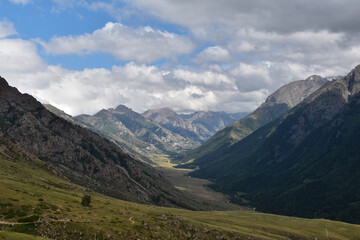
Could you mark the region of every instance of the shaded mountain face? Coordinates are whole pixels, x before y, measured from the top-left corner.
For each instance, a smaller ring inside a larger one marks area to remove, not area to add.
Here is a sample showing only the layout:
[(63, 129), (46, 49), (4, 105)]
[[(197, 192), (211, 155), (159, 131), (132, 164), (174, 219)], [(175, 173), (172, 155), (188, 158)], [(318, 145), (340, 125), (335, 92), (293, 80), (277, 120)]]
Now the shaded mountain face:
[(250, 134), (260, 127), (278, 118), (295, 106), (311, 94), (328, 82), (327, 80), (319, 76), (314, 75), (305, 80), (295, 81), (283, 86), (268, 97), (264, 103), (253, 112), (245, 117), (231, 124), (211, 137), (208, 141), (199, 147), (191, 151), (182, 161), (183, 163), (190, 162), (187, 164), (181, 165), (181, 167), (196, 168), (196, 167), (205, 165), (222, 151)]
[(160, 174), (150, 167), (130, 157), (114, 144), (89, 131), (58, 117), (46, 109), (34, 98), (27, 94), (22, 94), (15, 88), (9, 86), (5, 79), (0, 78), (0, 134), (36, 156), (43, 161), (53, 164), (62, 174), (73, 182), (103, 193), (126, 200), (163, 205), (174, 205), (181, 200), (181, 194), (166, 181)]
[(146, 111), (143, 115), (148, 119), (152, 121), (157, 123), (163, 127), (184, 137), (193, 139), (195, 141), (202, 143), (208, 139), (218, 131), (237, 120), (246, 115), (246, 113), (229, 114), (224, 112), (202, 111), (195, 112), (190, 114), (183, 114), (179, 115), (171, 109), (167, 108), (161, 108), (157, 109), (153, 109)]
[(172, 155), (176, 155), (180, 152), (187, 151), (199, 145), (199, 143), (190, 139), (184, 137), (176, 133), (172, 132), (156, 123), (151, 121), (140, 114), (123, 105), (119, 105), (116, 109), (112, 109), (102, 110), (93, 116), (87, 115), (81, 115), (74, 118), (78, 123), (86, 125), (90, 129), (119, 144), (133, 150), (141, 155), (149, 157), (153, 154), (157, 154), (164, 153)]
[(301, 103), (278, 119), (266, 125), (221, 153), (221, 159), (215, 159), (208, 165), (193, 173), (192, 175), (215, 179), (215, 188), (233, 194), (235, 201), (249, 204), (262, 211), (306, 217), (321, 217), (342, 220), (360, 224), (360, 197), (358, 187), (360, 183), (360, 93), (360, 65), (345, 77), (327, 84), (312, 94)]

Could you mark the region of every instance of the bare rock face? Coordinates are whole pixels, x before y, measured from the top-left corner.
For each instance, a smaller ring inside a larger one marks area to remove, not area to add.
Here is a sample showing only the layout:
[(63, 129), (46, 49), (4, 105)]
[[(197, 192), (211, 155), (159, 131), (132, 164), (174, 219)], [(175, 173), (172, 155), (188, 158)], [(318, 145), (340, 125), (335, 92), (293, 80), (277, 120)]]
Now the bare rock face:
[(143, 156), (151, 156), (152, 154), (165, 153), (173, 155), (193, 148), (199, 145), (199, 143), (193, 140), (180, 135), (165, 128), (127, 107), (123, 105), (119, 105), (116, 109), (104, 109), (92, 116), (88, 115), (80, 115), (75, 117), (76, 122), (85, 125), (90, 129), (109, 139), (114, 141), (120, 145), (124, 145)]
[(190, 128), (190, 123), (181, 118), (177, 113), (172, 110), (168, 108), (160, 108), (158, 109), (152, 109), (145, 112), (142, 115), (147, 118), (152, 120), (153, 121), (162, 125), (170, 124), (176, 127), (186, 128)]
[(297, 81), (287, 84), (283, 86), (276, 91), (267, 98), (265, 103), (268, 104), (274, 103), (275, 104), (286, 104), (290, 108), (294, 107), (302, 101), (312, 93), (328, 82), (325, 78), (317, 75), (309, 76), (306, 80)]
[(189, 138), (199, 143), (202, 143), (207, 140), (212, 136), (218, 131), (237, 120), (246, 115), (246, 113), (230, 114), (224, 112), (204, 111), (200, 111), (194, 112), (190, 114), (183, 114), (179, 115), (171, 109), (167, 108), (161, 108), (157, 109), (151, 109), (141, 114), (148, 119), (158, 124), (167, 129), (184, 137)]
[(36, 156), (43, 161), (51, 163), (65, 176), (75, 183), (88, 187), (96, 191), (126, 200), (164, 205), (175, 205), (177, 201), (173, 199), (181, 199), (181, 194), (174, 188), (155, 170), (125, 154), (121, 149), (114, 144), (87, 130), (58, 117), (46, 109), (34, 98), (27, 94), (22, 94), (15, 88), (9, 86), (5, 79), (0, 77), (0, 134)]

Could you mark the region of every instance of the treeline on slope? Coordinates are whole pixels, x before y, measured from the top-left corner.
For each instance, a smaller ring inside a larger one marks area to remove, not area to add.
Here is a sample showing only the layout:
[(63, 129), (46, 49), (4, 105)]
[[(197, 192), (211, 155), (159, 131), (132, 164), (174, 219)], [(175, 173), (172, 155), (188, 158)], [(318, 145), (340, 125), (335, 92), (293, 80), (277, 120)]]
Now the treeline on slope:
[(207, 165), (192, 173), (192, 176), (214, 179), (215, 183), (213, 188), (232, 194), (233, 200), (239, 203), (256, 207), (260, 211), (305, 217), (328, 218), (356, 223), (360, 223), (360, 196), (358, 187), (360, 182), (360, 64), (344, 78), (331, 82), (318, 90), (280, 118), (262, 127), (247, 137), (222, 152)]

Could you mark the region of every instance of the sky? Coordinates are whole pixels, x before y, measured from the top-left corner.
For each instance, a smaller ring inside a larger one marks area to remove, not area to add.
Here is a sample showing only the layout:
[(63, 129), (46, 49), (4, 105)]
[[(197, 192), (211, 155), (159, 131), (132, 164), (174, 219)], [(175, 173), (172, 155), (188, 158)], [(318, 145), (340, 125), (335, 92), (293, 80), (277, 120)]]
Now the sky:
[(22, 92), (31, 94), (43, 103), (49, 103), (72, 115), (93, 114), (102, 109), (113, 108), (122, 103), (140, 113), (153, 108), (168, 107), (180, 113), (202, 110), (234, 112), (249, 112), (264, 102), (267, 96), (281, 86), (292, 81), (304, 79), (314, 74), (325, 77), (345, 75), (360, 63), (360, 4), (358, 0), (221, 0), (110, 0), (106, 1), (86, 0), (0, 0), (0, 75)]

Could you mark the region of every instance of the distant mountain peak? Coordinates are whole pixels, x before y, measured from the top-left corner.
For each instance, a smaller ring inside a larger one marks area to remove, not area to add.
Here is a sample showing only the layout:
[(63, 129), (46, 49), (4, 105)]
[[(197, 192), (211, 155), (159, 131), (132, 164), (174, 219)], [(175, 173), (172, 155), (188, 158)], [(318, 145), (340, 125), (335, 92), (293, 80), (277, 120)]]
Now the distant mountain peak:
[(160, 108), (150, 109), (148, 110), (143, 114), (147, 113), (151, 113), (151, 114), (155, 113), (160, 114), (177, 114), (176, 112), (171, 109), (167, 107), (162, 107), (164, 108)]
[(360, 75), (360, 64), (356, 66), (353, 71), (357, 72), (358, 76)]
[(353, 69), (345, 78), (345, 79), (347, 82), (348, 87), (349, 95), (354, 95), (360, 92), (360, 65), (359, 65)]
[(265, 103), (285, 104), (292, 108), (303, 100), (309, 95), (327, 82), (328, 80), (318, 75), (312, 75), (306, 79), (297, 81), (291, 82), (281, 87), (273, 93), (266, 99)]
[(134, 111), (130, 108), (124, 105), (121, 104), (119, 105), (115, 108), (116, 111), (123, 112), (129, 112), (129, 111), (133, 112)]
[(159, 123), (164, 122), (174, 121), (179, 122), (182, 124), (183, 120), (181, 118), (176, 112), (169, 108), (165, 107), (164, 108), (160, 108), (152, 109), (148, 110), (141, 115), (145, 116), (147, 118), (154, 120)]
[(305, 81), (312, 81), (323, 80), (324, 78), (318, 75), (313, 75), (305, 79)]

